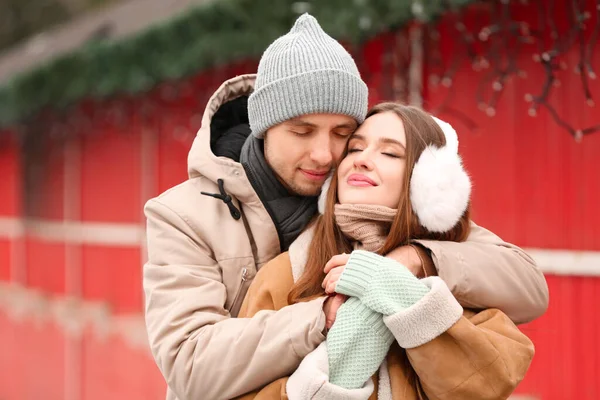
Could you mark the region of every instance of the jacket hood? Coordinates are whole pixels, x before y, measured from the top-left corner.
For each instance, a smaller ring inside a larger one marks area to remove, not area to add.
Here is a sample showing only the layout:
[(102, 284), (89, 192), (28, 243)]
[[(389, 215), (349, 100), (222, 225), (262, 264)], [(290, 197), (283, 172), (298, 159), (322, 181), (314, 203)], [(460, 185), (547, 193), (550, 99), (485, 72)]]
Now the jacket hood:
[(224, 82), (211, 97), (204, 111), (200, 127), (192, 144), (188, 157), (188, 175), (190, 179), (202, 176), (216, 183), (218, 179), (224, 179), (227, 191), (236, 196), (241, 201), (249, 196), (256, 196), (247, 178), (243, 167), (237, 160), (224, 156), (217, 156), (213, 151), (213, 146), (218, 138), (214, 135), (220, 135), (225, 131), (247, 121), (247, 110), (241, 111), (239, 105), (235, 108), (227, 106), (231, 110), (226, 110), (226, 115), (221, 115), (218, 121), (212, 121), (217, 113), (225, 104), (250, 95), (253, 91), (255, 80), (255, 74), (241, 75)]

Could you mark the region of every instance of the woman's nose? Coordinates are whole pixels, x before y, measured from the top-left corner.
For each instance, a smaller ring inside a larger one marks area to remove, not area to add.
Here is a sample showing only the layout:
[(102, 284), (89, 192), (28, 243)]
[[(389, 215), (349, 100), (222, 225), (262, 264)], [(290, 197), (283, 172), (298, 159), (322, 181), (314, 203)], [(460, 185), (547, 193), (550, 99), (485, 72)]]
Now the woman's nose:
[(373, 169), (373, 163), (370, 157), (370, 155), (368, 151), (361, 151), (357, 156), (354, 161), (354, 167), (358, 169), (362, 169), (371, 170)]

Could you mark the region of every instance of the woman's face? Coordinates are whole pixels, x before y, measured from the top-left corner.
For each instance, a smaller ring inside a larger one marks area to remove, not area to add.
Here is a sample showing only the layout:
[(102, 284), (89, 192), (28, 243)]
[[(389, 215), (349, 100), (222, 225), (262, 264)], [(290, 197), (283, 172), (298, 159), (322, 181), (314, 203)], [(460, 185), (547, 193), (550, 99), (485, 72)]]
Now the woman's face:
[(340, 204), (363, 204), (380, 205), (397, 209), (403, 188), (406, 163), (405, 157), (406, 147), (406, 136), (402, 120), (392, 112), (385, 112), (369, 117), (350, 138), (348, 146), (348, 154), (341, 162), (337, 171), (338, 177), (338, 196)]

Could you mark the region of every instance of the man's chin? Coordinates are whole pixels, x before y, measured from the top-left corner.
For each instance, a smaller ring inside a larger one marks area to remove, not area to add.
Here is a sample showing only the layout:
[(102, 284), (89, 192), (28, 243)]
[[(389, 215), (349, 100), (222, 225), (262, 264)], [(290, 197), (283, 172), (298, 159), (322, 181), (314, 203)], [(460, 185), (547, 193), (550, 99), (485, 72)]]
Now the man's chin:
[(322, 184), (312, 183), (310, 184), (307, 183), (303, 184), (294, 184), (291, 188), (294, 193), (299, 196), (317, 196), (321, 193)]

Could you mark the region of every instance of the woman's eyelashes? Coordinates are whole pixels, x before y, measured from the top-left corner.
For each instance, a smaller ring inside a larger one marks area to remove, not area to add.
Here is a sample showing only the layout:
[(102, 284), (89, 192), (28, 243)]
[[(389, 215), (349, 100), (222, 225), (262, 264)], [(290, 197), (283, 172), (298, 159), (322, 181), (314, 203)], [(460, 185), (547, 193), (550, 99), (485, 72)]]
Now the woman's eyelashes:
[(387, 152), (383, 152), (382, 154), (389, 157), (394, 158), (401, 158), (401, 156), (396, 154)]
[[(381, 154), (391, 158), (395, 158), (397, 159), (405, 157), (399, 153), (387, 151), (382, 151)], [(359, 148), (352, 148), (348, 150), (348, 154), (355, 153), (363, 151), (363, 149)]]

